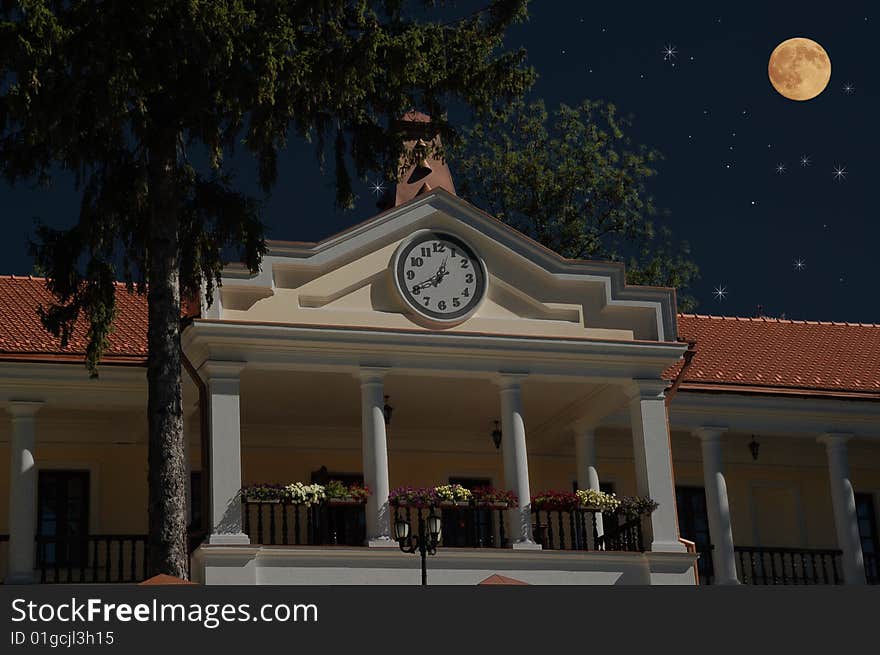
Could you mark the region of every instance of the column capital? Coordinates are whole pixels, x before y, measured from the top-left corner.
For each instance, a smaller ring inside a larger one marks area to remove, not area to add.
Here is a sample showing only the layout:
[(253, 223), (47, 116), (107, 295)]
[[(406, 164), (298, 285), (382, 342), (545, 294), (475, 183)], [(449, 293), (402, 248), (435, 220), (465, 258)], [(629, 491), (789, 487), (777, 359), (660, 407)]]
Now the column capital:
[(630, 400), (664, 400), (665, 396), (665, 392), (669, 384), (666, 380), (660, 379), (648, 379), (634, 378), (624, 386), (624, 390)]
[(720, 441), (721, 437), (729, 430), (726, 426), (701, 426), (694, 429), (692, 433), (694, 436), (705, 442)]
[(240, 376), (246, 365), (246, 362), (237, 361), (215, 360), (208, 359), (201, 364), (198, 370), (199, 373), (206, 382), (225, 380), (239, 380)]
[(374, 366), (360, 366), (354, 374), (354, 376), (360, 380), (362, 384), (381, 384), (388, 373), (390, 372), (391, 368), (386, 366)]
[(519, 389), (522, 381), (530, 375), (525, 372), (516, 372), (500, 371), (493, 378), (493, 382), (503, 391)]
[(10, 400), (7, 409), (13, 418), (33, 417), (45, 404), (43, 400)]
[(828, 432), (830, 433), (825, 433), (817, 437), (817, 441), (825, 445), (828, 449), (844, 447), (849, 440), (853, 437), (853, 433), (836, 433)]

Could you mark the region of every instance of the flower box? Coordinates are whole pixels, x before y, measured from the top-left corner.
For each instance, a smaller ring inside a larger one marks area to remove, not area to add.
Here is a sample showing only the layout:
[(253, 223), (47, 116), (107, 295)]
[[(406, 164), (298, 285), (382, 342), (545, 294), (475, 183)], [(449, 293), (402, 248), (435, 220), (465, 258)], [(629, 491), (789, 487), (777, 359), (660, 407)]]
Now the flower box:
[(366, 504), (366, 498), (357, 498), (350, 496), (335, 498), (329, 498), (325, 500), (325, 504), (333, 506), (358, 506)]
[(252, 496), (246, 496), (245, 500), (247, 503), (258, 504), (279, 504), (282, 500), (278, 498), (263, 498)]
[(443, 500), (438, 503), (439, 508), (465, 508), (470, 507), (471, 504), (470, 501), (462, 500), (457, 500), (453, 501), (447, 500)]

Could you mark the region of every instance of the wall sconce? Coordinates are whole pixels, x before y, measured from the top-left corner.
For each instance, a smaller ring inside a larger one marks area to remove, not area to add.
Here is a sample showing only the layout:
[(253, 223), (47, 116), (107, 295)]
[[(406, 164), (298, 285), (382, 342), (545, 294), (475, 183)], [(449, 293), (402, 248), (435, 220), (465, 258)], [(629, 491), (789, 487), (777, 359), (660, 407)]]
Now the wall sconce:
[(495, 419), (494, 423), (495, 427), (491, 433), (491, 438), (496, 448), (496, 449), (500, 449), (502, 438), (502, 432), (499, 427), (499, 421)]
[(384, 397), (385, 403), (383, 409), (383, 413), (386, 426), (390, 425), (393, 411), (394, 409), (388, 402), (390, 396), (386, 395)]
[(760, 445), (755, 438), (753, 434), (752, 439), (748, 445), (751, 454), (754, 462), (758, 459)]

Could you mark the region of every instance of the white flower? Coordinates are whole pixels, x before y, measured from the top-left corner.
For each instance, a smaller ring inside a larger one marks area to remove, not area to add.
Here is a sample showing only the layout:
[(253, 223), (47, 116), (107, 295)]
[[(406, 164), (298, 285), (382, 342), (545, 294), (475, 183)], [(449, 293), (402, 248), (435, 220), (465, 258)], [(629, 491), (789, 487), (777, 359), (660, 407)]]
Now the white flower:
[(608, 493), (593, 489), (587, 489), (585, 490), (577, 490), (576, 493), (583, 507), (594, 508), (604, 511), (613, 511), (621, 504), (614, 494)]

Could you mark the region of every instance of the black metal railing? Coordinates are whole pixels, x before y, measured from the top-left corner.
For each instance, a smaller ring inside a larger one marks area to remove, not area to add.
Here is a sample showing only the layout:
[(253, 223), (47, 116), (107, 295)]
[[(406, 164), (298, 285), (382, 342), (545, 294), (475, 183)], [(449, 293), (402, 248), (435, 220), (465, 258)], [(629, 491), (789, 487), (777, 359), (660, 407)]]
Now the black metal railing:
[(507, 507), (477, 507), (472, 505), (448, 503), (432, 508), (423, 508), (405, 505), (394, 507), (393, 517), (395, 521), (403, 519), (412, 527), (417, 525), (420, 519), (426, 519), (431, 511), (441, 517), (442, 530), (440, 544), (443, 548), (501, 548), (507, 545), (507, 537), (505, 519)]
[(253, 502), (245, 500), (243, 504), (243, 515), (244, 531), (250, 538), (252, 544), (273, 545), (364, 545), (366, 537), (364, 505), (359, 503), (337, 503), (308, 506), (283, 502)]
[(36, 565), (41, 583), (135, 583), (145, 579), (149, 568), (147, 535), (115, 534), (101, 535), (52, 537), (39, 535), (35, 538), (36, 544)]
[(864, 565), (867, 583), (870, 585), (880, 585), (880, 560), (876, 553), (863, 553)]
[[(734, 546), (734, 552), (738, 579), (742, 584), (757, 585), (838, 585), (844, 583), (840, 563), (841, 551), (833, 549), (816, 549)], [(709, 585), (715, 583), (712, 562), (713, 547), (698, 549), (699, 557), (700, 584)]]
[(843, 583), (839, 562), (842, 551), (831, 549), (811, 549), (752, 547), (734, 547), (739, 579), (745, 584), (763, 585), (835, 585)]
[(7, 572), (8, 556), (8, 548), (9, 534), (0, 534), (0, 584), (5, 580)]
[(638, 517), (628, 519), (615, 526), (609, 520), (601, 535), (598, 526), (598, 519), (602, 513), (584, 509), (570, 510), (533, 510), (533, 532), (535, 541), (548, 550), (624, 551), (639, 552), (644, 551), (641, 521)]

